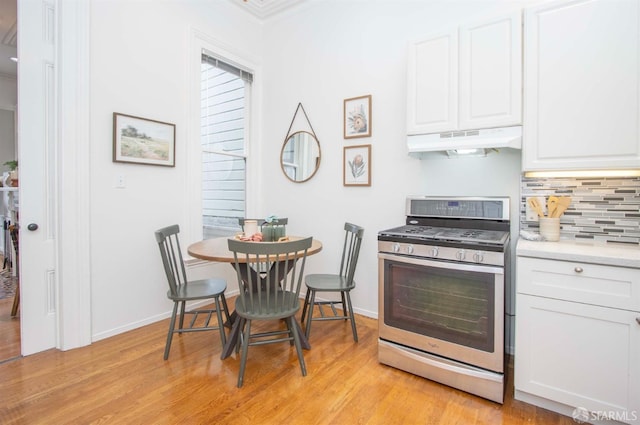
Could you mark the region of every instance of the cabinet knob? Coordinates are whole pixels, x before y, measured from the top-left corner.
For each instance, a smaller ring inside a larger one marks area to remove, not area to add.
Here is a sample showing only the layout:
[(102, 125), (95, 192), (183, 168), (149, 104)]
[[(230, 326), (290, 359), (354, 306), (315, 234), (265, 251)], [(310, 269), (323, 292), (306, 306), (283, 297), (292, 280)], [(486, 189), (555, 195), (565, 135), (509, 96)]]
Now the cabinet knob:
[(575, 267), (574, 270), (576, 273), (582, 273), (583, 271), (584, 270), (580, 267)]

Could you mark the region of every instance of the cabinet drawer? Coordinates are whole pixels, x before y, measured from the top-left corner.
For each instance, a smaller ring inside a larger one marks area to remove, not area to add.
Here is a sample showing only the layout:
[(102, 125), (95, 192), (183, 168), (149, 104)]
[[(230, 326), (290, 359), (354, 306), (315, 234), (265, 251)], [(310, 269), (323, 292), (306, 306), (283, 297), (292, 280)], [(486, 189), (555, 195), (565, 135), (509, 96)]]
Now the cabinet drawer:
[(517, 292), (521, 294), (528, 294), (595, 305), (635, 311), (640, 311), (640, 269), (635, 269), (566, 261), (548, 260), (524, 257), (517, 257)]

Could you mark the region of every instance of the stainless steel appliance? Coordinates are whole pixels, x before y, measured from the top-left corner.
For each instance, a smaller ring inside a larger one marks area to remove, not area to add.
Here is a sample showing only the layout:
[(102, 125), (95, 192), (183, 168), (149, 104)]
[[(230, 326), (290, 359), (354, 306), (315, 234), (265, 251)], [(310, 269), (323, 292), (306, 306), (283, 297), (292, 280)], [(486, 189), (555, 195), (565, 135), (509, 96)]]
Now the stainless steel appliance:
[(406, 225), (378, 232), (379, 282), (379, 358), (380, 362), (497, 402), (503, 403), (505, 377), (504, 332), (504, 311), (505, 281), (509, 273), (509, 197), (408, 197)]

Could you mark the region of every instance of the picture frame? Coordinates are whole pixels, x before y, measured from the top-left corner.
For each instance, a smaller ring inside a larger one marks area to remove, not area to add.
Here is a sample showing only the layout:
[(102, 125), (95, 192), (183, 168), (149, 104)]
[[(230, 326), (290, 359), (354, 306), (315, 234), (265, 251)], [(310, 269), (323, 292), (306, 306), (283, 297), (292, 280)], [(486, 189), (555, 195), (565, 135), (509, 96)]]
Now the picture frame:
[(113, 162), (131, 163), (175, 167), (175, 124), (113, 112)]
[(346, 139), (366, 137), (370, 137), (372, 133), (372, 96), (370, 95), (363, 96), (346, 99), (344, 101), (344, 121), (343, 125), (344, 129), (344, 138)]
[(356, 146), (345, 146), (343, 156), (343, 186), (371, 186), (371, 145), (358, 145)]

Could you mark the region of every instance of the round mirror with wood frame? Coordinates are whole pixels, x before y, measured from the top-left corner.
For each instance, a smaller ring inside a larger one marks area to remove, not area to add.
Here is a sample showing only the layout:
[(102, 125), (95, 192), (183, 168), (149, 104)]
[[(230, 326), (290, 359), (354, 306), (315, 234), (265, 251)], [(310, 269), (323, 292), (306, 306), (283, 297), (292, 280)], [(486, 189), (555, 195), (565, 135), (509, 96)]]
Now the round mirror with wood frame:
[(288, 136), (284, 142), (281, 152), (281, 167), (283, 172), (287, 178), (294, 182), (299, 183), (307, 181), (313, 177), (319, 168), (321, 157), (320, 145), (314, 134), (306, 131), (298, 131)]

